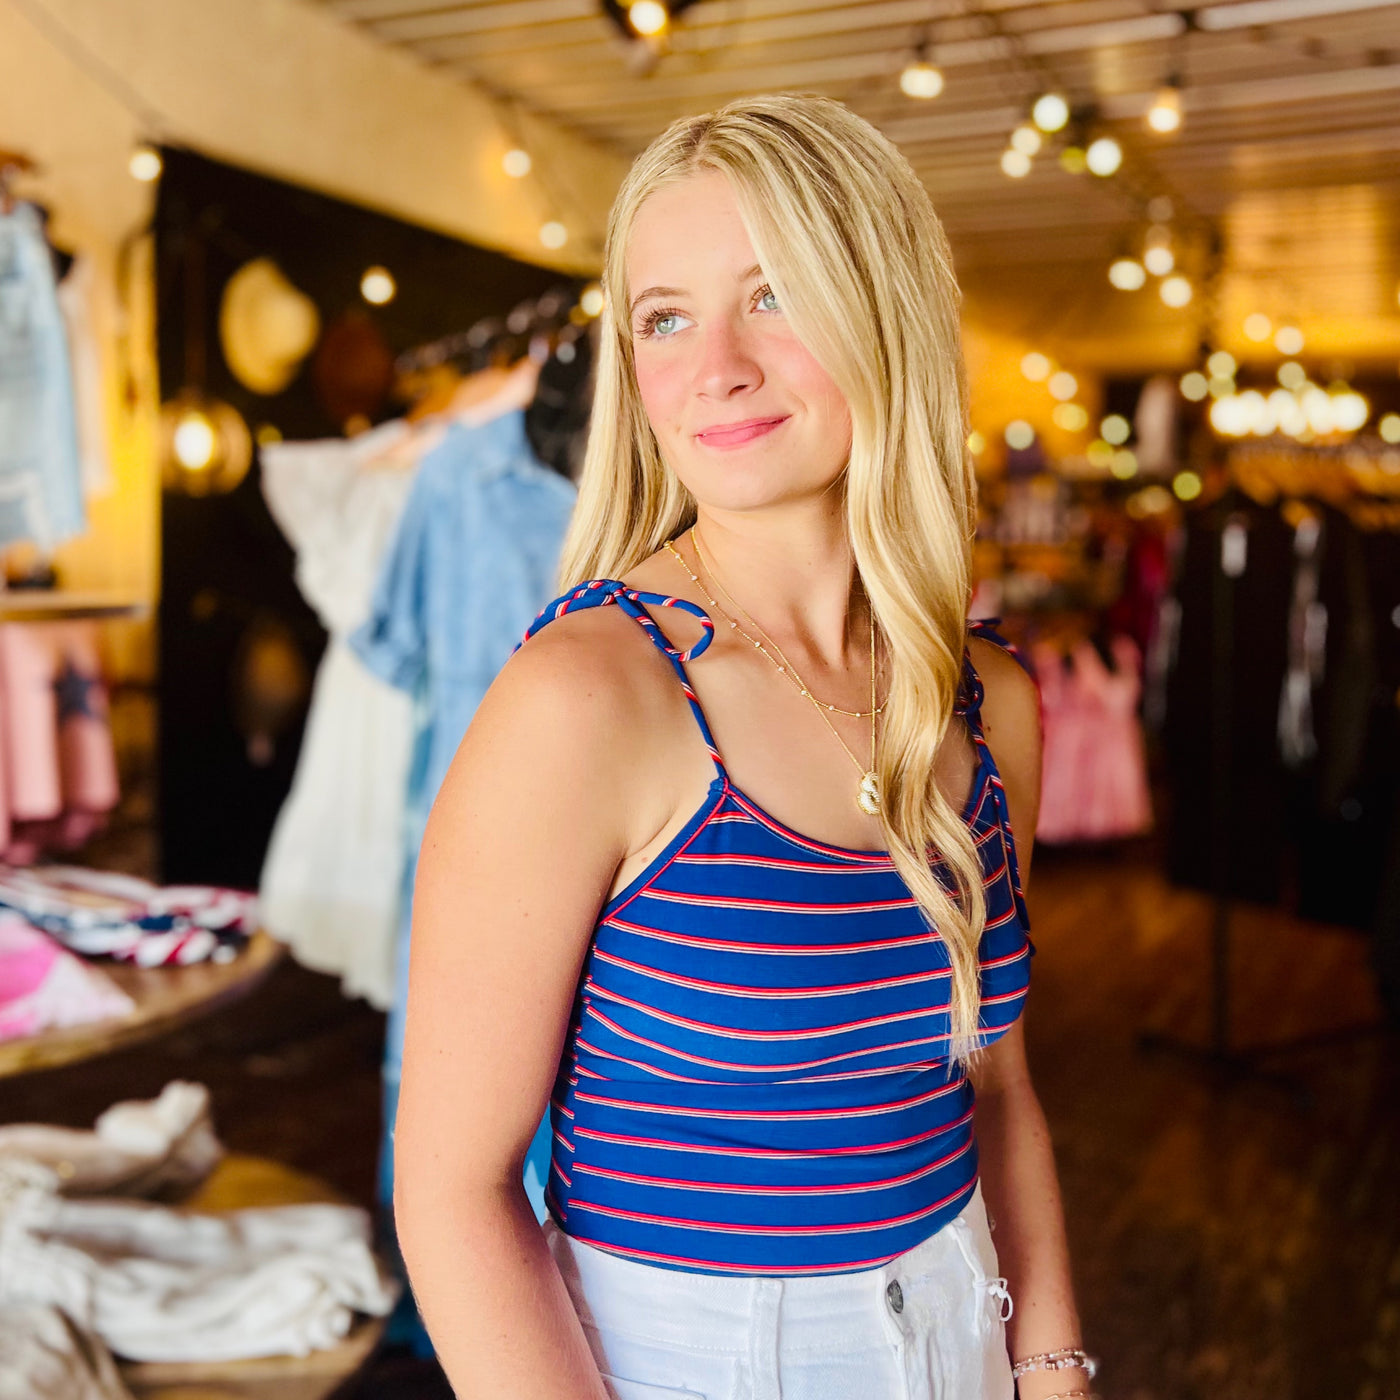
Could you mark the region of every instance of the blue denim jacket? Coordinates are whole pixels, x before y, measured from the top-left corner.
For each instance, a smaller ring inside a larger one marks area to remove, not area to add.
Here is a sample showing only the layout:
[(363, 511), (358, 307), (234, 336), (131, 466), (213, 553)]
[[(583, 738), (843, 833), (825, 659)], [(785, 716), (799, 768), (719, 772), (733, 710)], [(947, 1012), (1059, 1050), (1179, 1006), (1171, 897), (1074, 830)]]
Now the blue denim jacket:
[(29, 205), (18, 203), (8, 215), (0, 211), (0, 546), (19, 540), (30, 540), (46, 551), (83, 529), (85, 522), (74, 395), (66, 332), (56, 294), (53, 265), (38, 213)]

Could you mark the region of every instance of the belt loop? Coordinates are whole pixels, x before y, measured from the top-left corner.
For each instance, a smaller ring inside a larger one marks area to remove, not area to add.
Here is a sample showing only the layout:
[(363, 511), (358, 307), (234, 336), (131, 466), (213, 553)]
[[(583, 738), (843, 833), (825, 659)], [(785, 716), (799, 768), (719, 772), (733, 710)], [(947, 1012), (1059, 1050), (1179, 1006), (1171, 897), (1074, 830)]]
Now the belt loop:
[(752, 1302), (749, 1341), (749, 1358), (753, 1387), (752, 1400), (781, 1400), (779, 1365), (779, 1322), (783, 1284), (781, 1279), (757, 1277), (752, 1280)]

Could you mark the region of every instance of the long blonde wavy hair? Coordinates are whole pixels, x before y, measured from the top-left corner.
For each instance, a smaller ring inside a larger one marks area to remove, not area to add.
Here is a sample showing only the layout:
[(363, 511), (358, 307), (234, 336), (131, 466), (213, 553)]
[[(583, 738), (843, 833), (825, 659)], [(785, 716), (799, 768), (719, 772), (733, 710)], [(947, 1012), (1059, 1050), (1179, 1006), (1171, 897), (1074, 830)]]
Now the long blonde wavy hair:
[[(561, 560), (561, 587), (626, 573), (695, 521), (695, 500), (664, 463), (636, 386), (628, 302), (627, 253), (637, 210), (656, 190), (700, 171), (719, 171), (730, 180), (761, 267), (794, 331), (838, 386), (850, 408), (853, 438), (843, 491), (848, 534), (858, 576), (888, 647), (891, 679), (877, 761), (882, 794), (881, 824), (893, 861), (927, 918), (941, 934), (951, 963), (950, 1054), (964, 1060), (976, 1049), (980, 994), (978, 947), (986, 916), (981, 867), (968, 826), (935, 784), (935, 758), (954, 713), (964, 647), (976, 500), (967, 436), (957, 288), (949, 246), (930, 200), (904, 157), (873, 127), (832, 100), (791, 95), (742, 98), (709, 115), (677, 121), (636, 160), (613, 205), (607, 238), (595, 405), (576, 509)], [(952, 893), (934, 872), (941, 861)]]

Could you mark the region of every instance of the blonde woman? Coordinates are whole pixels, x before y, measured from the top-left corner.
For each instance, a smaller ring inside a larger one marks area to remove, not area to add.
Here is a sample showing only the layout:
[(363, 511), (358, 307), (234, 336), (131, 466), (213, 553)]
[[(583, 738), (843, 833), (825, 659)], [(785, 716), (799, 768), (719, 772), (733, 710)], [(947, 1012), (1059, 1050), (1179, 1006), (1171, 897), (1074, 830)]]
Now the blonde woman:
[[(1012, 658), (966, 623), (975, 488), (965, 446), (956, 285), (941, 225), (907, 163), (876, 131), (832, 101), (769, 96), (676, 124), (637, 160), (612, 210), (595, 420), (562, 576), (568, 590), (538, 621), (477, 714), (433, 814), (420, 863), (397, 1157), (397, 1221), (415, 1292), (457, 1394), (546, 1400), (696, 1396), (709, 1400), (1008, 1400), (1089, 1394), (1050, 1142), (1026, 1065), (1020, 1021), (1031, 955), (1021, 884), (1037, 810), (1040, 745), (1036, 692)], [(546, 1226), (536, 1225), (520, 1185), (521, 1159), (547, 1103), (555, 1136)]]

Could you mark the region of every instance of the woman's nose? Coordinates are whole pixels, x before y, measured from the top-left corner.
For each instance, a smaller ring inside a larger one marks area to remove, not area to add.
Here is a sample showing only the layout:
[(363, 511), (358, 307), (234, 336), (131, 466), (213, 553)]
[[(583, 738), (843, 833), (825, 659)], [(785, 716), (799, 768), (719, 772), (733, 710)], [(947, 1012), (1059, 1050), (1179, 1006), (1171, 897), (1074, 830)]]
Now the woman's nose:
[(723, 399), (760, 386), (763, 377), (759, 365), (740, 328), (726, 321), (717, 321), (704, 328), (701, 340), (701, 356), (697, 374), (697, 387), (702, 394), (715, 399)]

